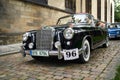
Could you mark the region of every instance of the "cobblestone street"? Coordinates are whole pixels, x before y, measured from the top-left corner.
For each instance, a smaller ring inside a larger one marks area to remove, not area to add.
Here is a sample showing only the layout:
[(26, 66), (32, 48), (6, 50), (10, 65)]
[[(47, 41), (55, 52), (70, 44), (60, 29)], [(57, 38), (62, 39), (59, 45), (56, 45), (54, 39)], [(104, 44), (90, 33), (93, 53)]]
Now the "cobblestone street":
[(109, 80), (115, 76), (115, 70), (118, 63), (119, 61), (120, 63), (120, 40), (111, 40), (110, 42), (110, 46), (107, 48), (99, 48), (92, 51), (91, 57), (89, 62), (85, 64), (81, 64), (77, 61), (69, 61), (57, 60), (57, 58), (41, 59), (40, 61), (36, 61), (29, 56), (23, 58), (20, 53), (3, 56), (0, 56), (0, 80)]

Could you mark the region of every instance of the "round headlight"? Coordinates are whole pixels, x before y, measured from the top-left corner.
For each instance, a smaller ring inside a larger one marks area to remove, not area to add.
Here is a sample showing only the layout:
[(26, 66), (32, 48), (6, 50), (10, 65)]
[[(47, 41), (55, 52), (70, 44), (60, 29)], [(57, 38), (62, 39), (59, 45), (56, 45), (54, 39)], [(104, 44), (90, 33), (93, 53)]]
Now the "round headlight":
[(25, 32), (27, 33), (23, 34), (23, 41), (27, 41), (28, 37), (29, 35), (30, 37), (30, 33), (29, 32)]
[(117, 34), (119, 34), (119, 31), (117, 31)]
[(64, 34), (65, 39), (72, 39), (74, 34), (74, 30), (72, 28), (68, 28), (64, 31), (63, 35)]
[(34, 45), (33, 43), (29, 43), (29, 48), (32, 49)]

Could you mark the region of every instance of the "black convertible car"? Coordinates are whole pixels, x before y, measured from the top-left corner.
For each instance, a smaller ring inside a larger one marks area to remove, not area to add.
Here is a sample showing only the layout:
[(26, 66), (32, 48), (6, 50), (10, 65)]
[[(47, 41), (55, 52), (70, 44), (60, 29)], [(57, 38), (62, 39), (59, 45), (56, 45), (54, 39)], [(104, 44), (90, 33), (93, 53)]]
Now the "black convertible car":
[(31, 55), (34, 59), (39, 59), (37, 58), (44, 57), (57, 56), (59, 60), (60, 59), (69, 60), (79, 59), (80, 61), (80, 62), (84, 63), (89, 61), (91, 50), (101, 46), (108, 47), (108, 34), (106, 25), (104, 23), (104, 26), (100, 26), (99, 21), (95, 19), (94, 18), (91, 14), (83, 13), (79, 14), (74, 14), (66, 16), (59, 18), (56, 25), (52, 26), (46, 26), (44, 27), (40, 30), (29, 31), (24, 34), (23, 35), (23, 40), (22, 53), (24, 57), (27, 54)]

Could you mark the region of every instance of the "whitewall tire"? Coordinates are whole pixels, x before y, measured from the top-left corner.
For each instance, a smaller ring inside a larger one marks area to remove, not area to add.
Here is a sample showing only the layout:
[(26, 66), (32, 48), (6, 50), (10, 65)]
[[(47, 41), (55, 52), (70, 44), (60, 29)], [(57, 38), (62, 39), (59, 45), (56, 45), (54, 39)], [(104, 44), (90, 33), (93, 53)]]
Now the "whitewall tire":
[(89, 61), (90, 57), (90, 45), (88, 40), (86, 39), (85, 39), (82, 44), (82, 47), (83, 51), (81, 55), (80, 53), (80, 61), (81, 63), (85, 63)]

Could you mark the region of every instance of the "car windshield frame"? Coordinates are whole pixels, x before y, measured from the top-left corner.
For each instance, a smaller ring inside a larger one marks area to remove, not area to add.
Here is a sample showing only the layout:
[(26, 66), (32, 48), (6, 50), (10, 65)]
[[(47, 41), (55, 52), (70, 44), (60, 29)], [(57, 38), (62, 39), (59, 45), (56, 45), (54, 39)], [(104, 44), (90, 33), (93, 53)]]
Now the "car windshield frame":
[(120, 24), (111, 24), (109, 28), (112, 28), (110, 29), (115, 28), (120, 28)]
[[(86, 25), (87, 23), (87, 25), (92, 23), (92, 17), (90, 15), (86, 14), (73, 14), (75, 15), (70, 15), (59, 18), (57, 22), (57, 25), (61, 25), (70, 23), (81, 24)], [(68, 18), (68, 19), (67, 20), (67, 18)]]

